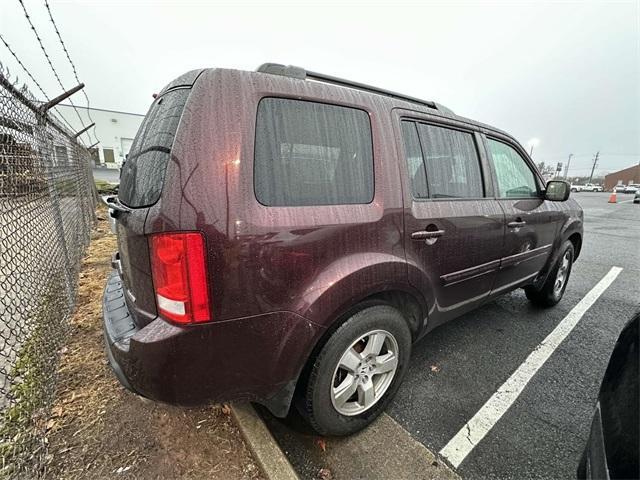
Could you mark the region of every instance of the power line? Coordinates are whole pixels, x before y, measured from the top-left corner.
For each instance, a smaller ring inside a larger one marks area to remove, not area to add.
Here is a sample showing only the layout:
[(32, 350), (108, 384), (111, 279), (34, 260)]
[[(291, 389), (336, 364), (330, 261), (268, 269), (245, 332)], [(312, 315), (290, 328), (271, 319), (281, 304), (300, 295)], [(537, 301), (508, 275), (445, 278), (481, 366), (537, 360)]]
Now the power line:
[[(23, 0), (18, 0), (24, 12), (26, 18), (30, 26), (49, 65), (58, 83), (63, 91), (67, 91), (63, 84), (49, 56), (37, 31), (33, 24), (24, 4)], [(69, 100), (83, 128), (86, 127), (83, 120), (78, 111), (76, 107), (70, 98)]]
[[(60, 43), (69, 62), (73, 71), (75, 78), (78, 83), (81, 83), (75, 65), (72, 60), (53, 17), (48, 1), (44, 0), (45, 5), (49, 15), (49, 17), (60, 42)], [(83, 88), (82, 92), (87, 104), (87, 114), (90, 122), (95, 123), (91, 117), (90, 108), (90, 103), (89, 98), (87, 94)], [(99, 142), (94, 126), (93, 131), (94, 139)]]
[[(49, 101), (50, 100), (42, 87), (23, 63), (8, 43), (0, 33), (0, 39), (4, 45), (10, 53), (14, 58), (18, 64), (44, 96), (45, 100)], [(70, 129), (72, 131), (76, 131), (73, 127), (60, 112), (55, 106), (54, 109), (60, 116)]]
[[(609, 156), (620, 156), (631, 157), (640, 156), (640, 152), (630, 152), (626, 153), (622, 152), (608, 152), (607, 150), (606, 155)], [(546, 152), (542, 154), (545, 158), (565, 158), (567, 153), (556, 152)], [(577, 153), (573, 156), (579, 156), (583, 157), (592, 155), (592, 153)]]

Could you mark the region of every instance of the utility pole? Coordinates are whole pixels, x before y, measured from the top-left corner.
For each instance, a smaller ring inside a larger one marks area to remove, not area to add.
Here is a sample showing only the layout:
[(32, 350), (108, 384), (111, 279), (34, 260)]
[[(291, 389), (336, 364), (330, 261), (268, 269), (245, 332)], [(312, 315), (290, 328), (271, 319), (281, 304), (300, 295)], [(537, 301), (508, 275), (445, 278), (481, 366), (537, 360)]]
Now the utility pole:
[(568, 173), (571, 160), (573, 154), (571, 153), (568, 158), (567, 163), (565, 168), (564, 177), (565, 180), (568, 180)]
[(595, 155), (590, 177), (588, 183), (591, 183), (595, 168), (596, 168), (599, 156), (599, 150)]

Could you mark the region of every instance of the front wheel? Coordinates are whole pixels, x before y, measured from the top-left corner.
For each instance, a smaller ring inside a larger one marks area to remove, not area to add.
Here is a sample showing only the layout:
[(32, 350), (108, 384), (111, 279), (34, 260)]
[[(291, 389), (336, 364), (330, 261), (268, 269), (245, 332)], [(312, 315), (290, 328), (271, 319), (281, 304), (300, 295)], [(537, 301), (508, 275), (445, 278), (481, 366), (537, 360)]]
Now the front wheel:
[(533, 304), (544, 307), (550, 307), (556, 305), (563, 297), (571, 272), (574, 256), (574, 249), (573, 244), (569, 241), (565, 241), (561, 248), (560, 254), (541, 289), (531, 285), (524, 288), (527, 297)]
[(307, 384), (297, 405), (302, 415), (319, 434), (339, 436), (352, 434), (367, 426), (381, 413), (396, 393), (404, 376), (411, 352), (411, 335), (405, 319), (399, 311), (389, 305), (376, 305), (362, 310), (351, 317), (335, 331), (327, 341), (313, 363)]

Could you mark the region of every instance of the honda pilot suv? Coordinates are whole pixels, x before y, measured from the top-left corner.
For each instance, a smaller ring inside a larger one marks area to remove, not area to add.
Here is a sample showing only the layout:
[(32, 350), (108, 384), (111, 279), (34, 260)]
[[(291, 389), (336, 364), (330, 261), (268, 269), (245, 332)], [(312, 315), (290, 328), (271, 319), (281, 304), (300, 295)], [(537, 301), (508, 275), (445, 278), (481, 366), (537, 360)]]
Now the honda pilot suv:
[(104, 328), (109, 362), (123, 385), (144, 397), (181, 405), (242, 399), (260, 403), (282, 418), (293, 404), (321, 435), (346, 435), (367, 426), (389, 403), (405, 375), (413, 343), (438, 326), (519, 287), (535, 305), (550, 307), (561, 299), (582, 244), (582, 211), (569, 196), (570, 185), (557, 180), (545, 184), (528, 155), (513, 137), (495, 128), (458, 116), (440, 104), (294, 67), (267, 63), (254, 72), (220, 69), (193, 70), (174, 80), (157, 95), (138, 132), (122, 172), (118, 196), (107, 199), (116, 224), (118, 248), (104, 294)]

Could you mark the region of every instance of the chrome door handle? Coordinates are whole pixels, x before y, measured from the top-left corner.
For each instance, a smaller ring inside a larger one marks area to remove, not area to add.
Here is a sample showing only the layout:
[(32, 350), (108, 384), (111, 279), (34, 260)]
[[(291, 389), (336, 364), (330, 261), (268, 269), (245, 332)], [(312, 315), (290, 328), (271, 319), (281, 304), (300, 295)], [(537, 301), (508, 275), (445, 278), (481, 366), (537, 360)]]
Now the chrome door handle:
[(512, 221), (514, 222), (510, 222), (506, 225), (510, 228), (518, 228), (523, 226), (526, 225), (526, 221)]
[(431, 239), (436, 238), (442, 236), (445, 232), (444, 230), (440, 230), (430, 231), (425, 230), (423, 231), (416, 231), (411, 234), (411, 238), (414, 240), (418, 240)]

